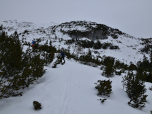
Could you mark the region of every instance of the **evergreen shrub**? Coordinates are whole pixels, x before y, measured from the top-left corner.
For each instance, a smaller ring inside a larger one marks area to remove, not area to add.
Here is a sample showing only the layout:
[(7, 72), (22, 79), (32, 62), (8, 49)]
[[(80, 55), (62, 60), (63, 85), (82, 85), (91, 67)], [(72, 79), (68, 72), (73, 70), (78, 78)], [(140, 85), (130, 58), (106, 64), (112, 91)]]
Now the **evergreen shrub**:
[(41, 103), (40, 103), (37, 101), (33, 101), (33, 105), (35, 110), (37, 110), (41, 109)]
[(146, 97), (149, 95), (145, 95), (146, 91), (146, 89), (144, 83), (146, 81), (143, 81), (144, 77), (144, 73), (140, 72), (138, 72), (135, 74), (132, 72), (128, 72), (128, 74), (127, 75), (123, 77), (122, 84), (123, 82), (124, 87), (126, 87), (126, 94), (127, 92), (129, 99), (130, 97), (130, 101), (128, 102), (128, 106), (129, 105), (134, 108), (138, 108), (143, 109), (141, 108), (145, 107)]
[(98, 95), (102, 95), (100, 96), (104, 95), (110, 97), (110, 95), (112, 92), (112, 86), (111, 85), (112, 81), (110, 81), (110, 78), (109, 80), (105, 81), (107, 80), (98, 80), (96, 84), (95, 82), (96, 86), (95, 87), (98, 91)]

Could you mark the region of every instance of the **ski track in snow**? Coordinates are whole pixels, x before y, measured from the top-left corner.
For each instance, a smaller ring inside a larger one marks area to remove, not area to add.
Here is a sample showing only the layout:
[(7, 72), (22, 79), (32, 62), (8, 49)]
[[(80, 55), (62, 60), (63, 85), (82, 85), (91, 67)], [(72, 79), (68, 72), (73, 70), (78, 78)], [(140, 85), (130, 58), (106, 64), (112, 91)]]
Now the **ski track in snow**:
[(69, 91), (70, 88), (69, 83), (69, 71), (68, 74), (65, 80), (65, 88), (63, 96), (63, 99), (60, 111), (58, 114), (66, 114), (66, 111), (68, 106), (69, 96), (70, 96)]
[(67, 73), (66, 77), (64, 77), (64, 90), (61, 98), (61, 102), (58, 103), (60, 103), (59, 106), (59, 108), (58, 106), (54, 114), (67, 114), (66, 109), (67, 111), (69, 99), (70, 96), (69, 91), (70, 87), (69, 82), (69, 76), (70, 74), (68, 70)]

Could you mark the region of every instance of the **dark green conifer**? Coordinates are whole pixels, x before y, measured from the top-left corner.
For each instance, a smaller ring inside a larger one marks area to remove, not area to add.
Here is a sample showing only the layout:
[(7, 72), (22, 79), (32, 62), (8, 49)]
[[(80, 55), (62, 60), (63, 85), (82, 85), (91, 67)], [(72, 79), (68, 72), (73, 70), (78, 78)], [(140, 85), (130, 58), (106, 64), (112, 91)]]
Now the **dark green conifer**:
[(109, 80), (105, 81), (107, 80), (98, 80), (97, 84), (96, 82), (97, 86), (94, 88), (98, 89), (98, 95), (104, 95), (110, 97), (110, 95), (112, 92), (112, 86), (111, 85), (112, 81), (110, 81), (110, 78)]
[(134, 108), (138, 108), (143, 109), (141, 108), (145, 107), (146, 98), (149, 95), (145, 95), (146, 89), (144, 83), (145, 81), (144, 80), (145, 76), (144, 73), (140, 72), (137, 72), (137, 74), (133, 74), (133, 72), (128, 72), (128, 75), (124, 77), (122, 82), (123, 82), (126, 87), (126, 94), (127, 92), (129, 99), (130, 97), (130, 101), (127, 103)]

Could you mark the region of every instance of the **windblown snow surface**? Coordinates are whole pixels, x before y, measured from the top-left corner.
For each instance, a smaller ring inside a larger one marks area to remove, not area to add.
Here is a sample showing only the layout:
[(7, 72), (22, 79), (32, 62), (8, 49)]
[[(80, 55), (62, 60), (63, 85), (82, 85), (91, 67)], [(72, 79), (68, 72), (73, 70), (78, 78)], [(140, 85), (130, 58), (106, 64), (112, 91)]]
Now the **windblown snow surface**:
[[(149, 89), (152, 85), (152, 83), (145, 83), (147, 91), (146, 94), (148, 95), (146, 105), (142, 110), (133, 108), (128, 105), (129, 98), (123, 87), (121, 82), (123, 77), (125, 73), (119, 76), (115, 75), (113, 78), (107, 78), (101, 75), (103, 70), (100, 70), (100, 67), (94, 67), (83, 65), (76, 61), (65, 58), (66, 62), (64, 65), (58, 65), (57, 68), (52, 68), (53, 62), (45, 68), (46, 72), (43, 77), (36, 82), (24, 91), (23, 96), (13, 97), (8, 98), (0, 100), (0, 114), (60, 114), (149, 114), (152, 109), (152, 93)], [(120, 47), (120, 50), (108, 50), (110, 49), (105, 50), (101, 49), (102, 50), (97, 50), (100, 54), (100, 56), (106, 55), (107, 56), (111, 56), (116, 58), (127, 63), (131, 61), (135, 63), (139, 60), (144, 56), (137, 50), (142, 47), (137, 39), (138, 38), (128, 38), (128, 39), (124, 36), (119, 36), (118, 40), (113, 40), (110, 36), (107, 40), (103, 40), (100, 42), (112, 42)], [(59, 42), (59, 39), (54, 39), (53, 35), (49, 34), (46, 29), (45, 30), (47, 34), (43, 34), (38, 32), (34, 32), (35, 28), (32, 29), (30, 26), (36, 26), (31, 23), (29, 26), (32, 33), (25, 35), (26, 41), (31, 42), (33, 38), (42, 38), (45, 40), (40, 43), (43, 44), (45, 43), (47, 39), (52, 41), (52, 45), (53, 45), (57, 48), (62, 48), (60, 47), (68, 48), (68, 46), (64, 45), (64, 42)], [(97, 91), (95, 88), (95, 83), (99, 80), (107, 80), (110, 79), (112, 82), (112, 93), (110, 97), (105, 97), (108, 99), (102, 104), (99, 99), (104, 97), (97, 96)], [(33, 105), (33, 101), (39, 101), (42, 105), (42, 109), (37, 111), (34, 110)], [(56, 35), (65, 39), (69, 39), (71, 38), (56, 31)], [(71, 45), (70, 52), (72, 53), (76, 45)], [(24, 32), (25, 28), (22, 31), (23, 26), (16, 30)], [(24, 46), (23, 48), (24, 52), (28, 46)], [(87, 49), (83, 49), (82, 52), (88, 51)], [(91, 53), (95, 56), (97, 54)], [(21, 40), (23, 36), (20, 36)], [(86, 40), (84, 37), (82, 40)], [(43, 28), (40, 29), (43, 30)]]

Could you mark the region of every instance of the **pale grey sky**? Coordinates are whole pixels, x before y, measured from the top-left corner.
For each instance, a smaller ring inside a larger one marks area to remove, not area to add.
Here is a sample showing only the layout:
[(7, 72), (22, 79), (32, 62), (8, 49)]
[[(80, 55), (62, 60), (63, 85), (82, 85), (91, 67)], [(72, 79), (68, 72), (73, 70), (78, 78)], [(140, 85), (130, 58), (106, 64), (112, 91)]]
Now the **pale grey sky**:
[(65, 22), (81, 20), (91, 21), (107, 25), (114, 28), (117, 28), (122, 31), (133, 36), (138, 37), (143, 37), (145, 38), (152, 37), (152, 0), (0, 0), (0, 21), (9, 20), (14, 20), (31, 22), (40, 23), (54, 22), (59, 24)]

